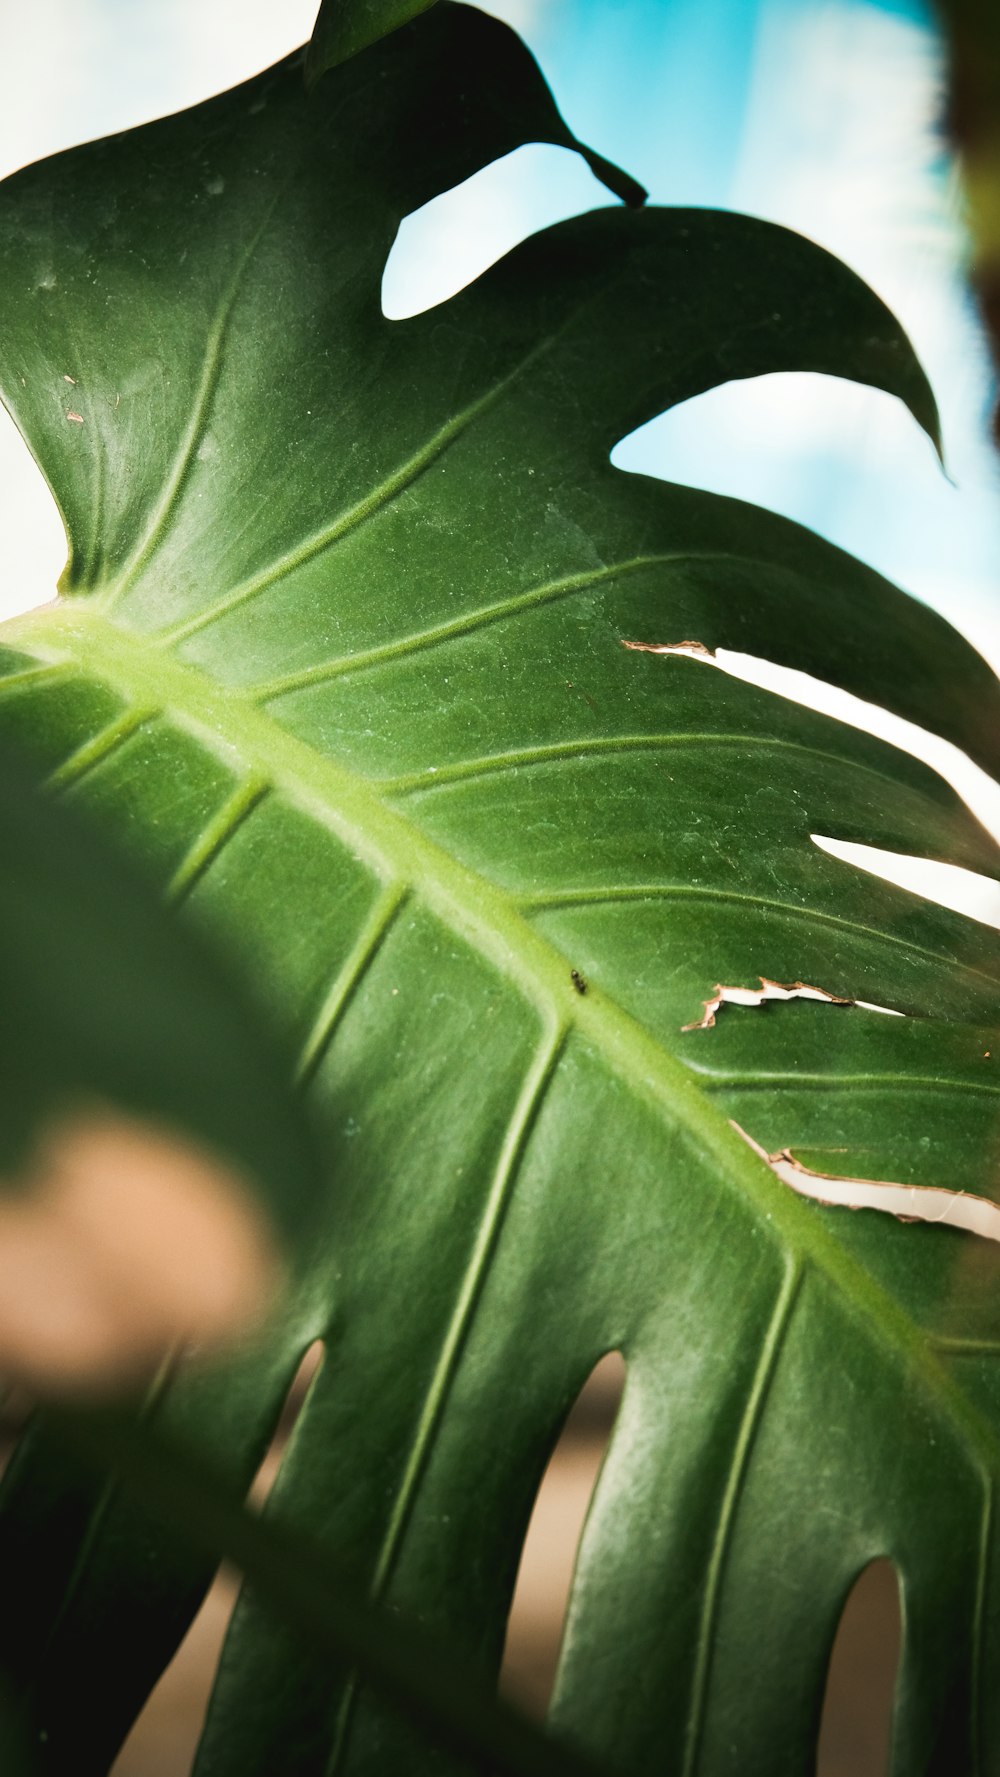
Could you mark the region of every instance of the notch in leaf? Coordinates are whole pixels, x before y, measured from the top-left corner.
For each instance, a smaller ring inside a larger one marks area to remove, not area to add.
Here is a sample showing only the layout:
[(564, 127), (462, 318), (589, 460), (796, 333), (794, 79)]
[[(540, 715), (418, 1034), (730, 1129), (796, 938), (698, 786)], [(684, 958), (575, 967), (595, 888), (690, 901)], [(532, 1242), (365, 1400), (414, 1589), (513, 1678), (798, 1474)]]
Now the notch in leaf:
[[(468, 121), (472, 139), (500, 126), (518, 140), (547, 142), (578, 152), (601, 183), (630, 207), (640, 207), (648, 194), (634, 178), (579, 141), (565, 124), (534, 58), (516, 35), (496, 20), (461, 8), (469, 25), (479, 35), (481, 59), (491, 70), (492, 103), (480, 104)], [(453, 15), (458, 9), (446, 0), (323, 0), (305, 58), (306, 85), (312, 87), (322, 76), (438, 5), (441, 15)], [(452, 35), (452, 18), (443, 16), (439, 32), (432, 34), (425, 29), (413, 42), (413, 52), (419, 59), (437, 36), (445, 54)], [(392, 115), (386, 117), (386, 128), (393, 129)], [(502, 154), (507, 150), (497, 145), (492, 154)]]

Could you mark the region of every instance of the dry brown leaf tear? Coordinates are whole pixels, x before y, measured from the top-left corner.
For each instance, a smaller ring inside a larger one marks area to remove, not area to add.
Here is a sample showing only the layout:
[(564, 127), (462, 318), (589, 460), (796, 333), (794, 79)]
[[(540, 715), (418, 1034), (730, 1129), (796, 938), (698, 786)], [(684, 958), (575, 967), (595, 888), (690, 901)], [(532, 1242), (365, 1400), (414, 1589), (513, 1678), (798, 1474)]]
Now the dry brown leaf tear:
[(722, 1005), (729, 1004), (755, 1008), (771, 1001), (785, 1001), (799, 999), (818, 1001), (837, 1006), (854, 1007), (888, 1016), (904, 1016), (897, 1011), (869, 1002), (835, 994), (819, 987), (801, 982), (781, 983), (760, 975), (760, 987), (756, 989), (717, 983), (710, 997), (703, 1002), (704, 1012), (700, 1019), (682, 1026), (684, 1032), (713, 1028)]
[(1000, 1207), (990, 1200), (968, 1193), (929, 1186), (909, 1186), (896, 1182), (833, 1175), (806, 1167), (786, 1148), (770, 1154), (732, 1119), (731, 1126), (781, 1181), (801, 1195), (828, 1207), (878, 1210), (905, 1222), (923, 1222), (961, 1229), (992, 1241), (1000, 1241)]

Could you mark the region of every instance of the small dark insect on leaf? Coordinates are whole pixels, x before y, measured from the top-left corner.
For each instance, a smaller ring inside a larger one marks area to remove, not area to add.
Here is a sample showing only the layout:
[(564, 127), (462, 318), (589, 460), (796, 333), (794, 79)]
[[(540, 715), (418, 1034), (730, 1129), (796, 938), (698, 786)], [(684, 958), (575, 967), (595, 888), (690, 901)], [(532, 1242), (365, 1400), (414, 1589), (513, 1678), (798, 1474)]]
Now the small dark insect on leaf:
[(570, 972), (573, 985), (580, 995), (585, 995), (588, 990), (588, 985), (584, 976), (574, 967)]

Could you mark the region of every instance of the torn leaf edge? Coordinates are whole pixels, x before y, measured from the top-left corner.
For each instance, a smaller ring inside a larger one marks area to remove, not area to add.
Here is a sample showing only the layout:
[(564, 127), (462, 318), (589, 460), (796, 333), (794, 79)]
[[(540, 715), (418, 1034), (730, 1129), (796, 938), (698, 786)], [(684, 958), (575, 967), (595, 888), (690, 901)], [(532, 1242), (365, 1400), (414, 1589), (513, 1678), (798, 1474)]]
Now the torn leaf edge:
[(803, 1196), (826, 1207), (877, 1210), (905, 1223), (920, 1222), (954, 1228), (1000, 1243), (1000, 1206), (986, 1197), (936, 1186), (908, 1186), (897, 1182), (833, 1175), (807, 1167), (786, 1148), (771, 1154), (732, 1118), (729, 1125), (784, 1184)]
[(622, 646), (628, 650), (646, 652), (661, 655), (673, 655), (701, 659), (714, 664), (718, 664), (715, 650), (696, 640), (686, 640), (676, 643), (669, 644), (651, 643), (622, 638)]
[(761, 986), (757, 989), (717, 983), (713, 989), (711, 996), (703, 1001), (704, 1011), (701, 1018), (681, 1027), (683, 1033), (715, 1027), (717, 1015), (724, 1004), (731, 1004), (756, 1008), (768, 1002), (804, 999), (840, 1006), (853, 1007), (889, 1016), (905, 1016), (897, 1010), (850, 997), (836, 994), (822, 988), (800, 981), (784, 983), (759, 975)]

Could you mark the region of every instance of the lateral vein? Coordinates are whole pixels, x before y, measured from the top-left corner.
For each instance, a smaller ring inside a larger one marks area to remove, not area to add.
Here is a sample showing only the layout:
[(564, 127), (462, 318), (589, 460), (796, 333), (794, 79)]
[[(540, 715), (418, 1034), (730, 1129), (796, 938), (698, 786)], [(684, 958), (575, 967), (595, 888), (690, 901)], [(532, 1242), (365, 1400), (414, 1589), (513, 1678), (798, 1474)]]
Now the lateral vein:
[[(498, 1242), (526, 1147), (565, 1047), (567, 1027), (552, 1014), (509, 1121), (470, 1256), (454, 1304), (374, 1570), (370, 1593), (373, 1602), (382, 1597), (389, 1583), (440, 1426), (468, 1333)], [(356, 1676), (350, 1677), (341, 1706), (325, 1777), (334, 1777), (347, 1743), (357, 1692)]]

